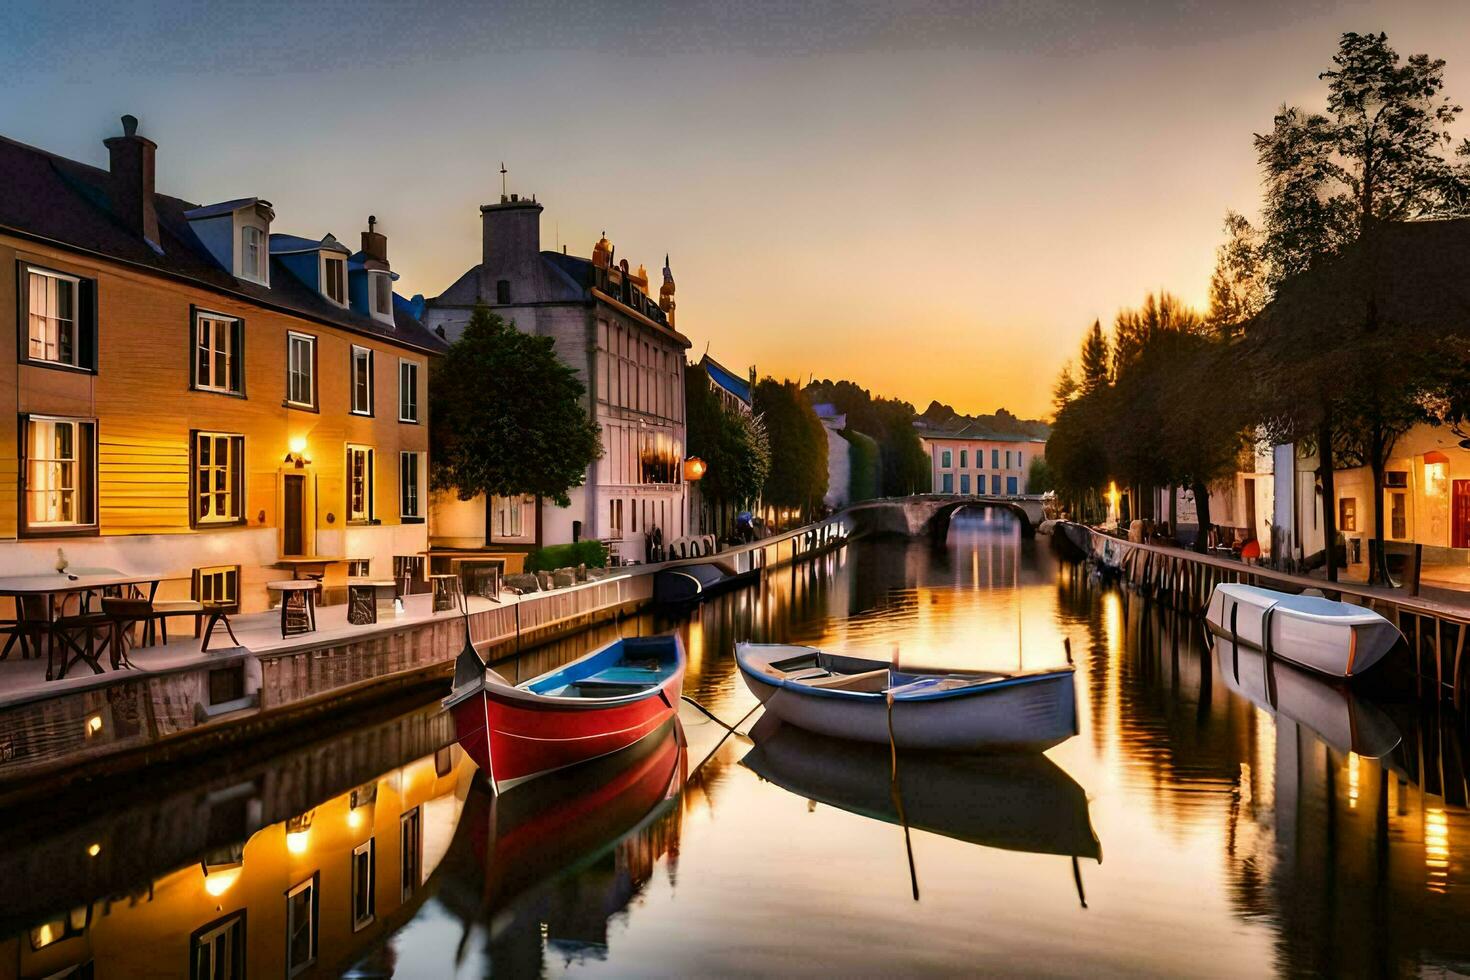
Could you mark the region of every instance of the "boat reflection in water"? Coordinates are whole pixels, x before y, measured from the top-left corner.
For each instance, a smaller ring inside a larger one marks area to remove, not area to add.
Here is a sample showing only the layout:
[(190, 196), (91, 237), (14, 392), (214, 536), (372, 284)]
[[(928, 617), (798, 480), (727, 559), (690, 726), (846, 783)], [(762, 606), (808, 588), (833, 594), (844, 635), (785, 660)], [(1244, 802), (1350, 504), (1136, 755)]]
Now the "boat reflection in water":
[(663, 856), (676, 854), (680, 822), (679, 796), (687, 777), (687, 751), (677, 716), (650, 735), (620, 752), (545, 776), (498, 795), (477, 779), (466, 806), (463, 825), (472, 845), (473, 859), (453, 867), (438, 900), (460, 921), (462, 932), (455, 964), (458, 969), (477, 934), (484, 943), (489, 966), (508, 975), (540, 975), (543, 955), (550, 949), (570, 959), (605, 957), (607, 945), (607, 921), (639, 894)]
[(765, 780), (803, 798), (877, 820), (978, 845), (1014, 851), (1102, 860), (1102, 848), (1092, 825), (1085, 789), (1043, 754), (969, 755), (911, 751), (898, 753), (894, 780), (894, 758), (884, 746), (820, 737), (765, 715), (750, 732), (755, 745), (741, 763)]
[(1215, 639), (1214, 649), (1221, 678), (1226, 686), (1271, 715), (1291, 720), (1314, 734), (1329, 747), (1340, 752), (1353, 752), (1362, 757), (1379, 759), (1389, 755), (1402, 742), (1402, 734), (1389, 716), (1381, 709), (1343, 685), (1335, 684), (1274, 658), (1269, 658), (1260, 650), (1224, 639)]
[(127, 803), (128, 786), (95, 794), (89, 807), (58, 806), (49, 813), (50, 834), (35, 826), (24, 827), (25, 844), (15, 843), (16, 825), (8, 825), (0, 851), (0, 966), (0, 977), (156, 977), (337, 976), (411, 918), (439, 883), (471, 783), (477, 769), (452, 740), (452, 727), (436, 703), (251, 764), (225, 758)]

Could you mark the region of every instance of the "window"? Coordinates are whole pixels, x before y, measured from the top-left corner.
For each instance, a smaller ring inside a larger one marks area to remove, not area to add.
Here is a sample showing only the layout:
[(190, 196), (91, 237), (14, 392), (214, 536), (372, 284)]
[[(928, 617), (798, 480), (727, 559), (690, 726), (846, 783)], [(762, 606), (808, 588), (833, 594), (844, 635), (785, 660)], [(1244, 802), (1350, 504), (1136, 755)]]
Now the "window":
[(318, 933), (317, 923), (318, 903), (317, 888), (318, 876), (314, 876), (287, 892), (287, 967), (289, 976), (295, 976), (315, 962), (317, 955)]
[(947, 472), (942, 474), (942, 493), (953, 493), (953, 474)]
[(971, 477), (969, 473), (960, 473), (960, 494), (969, 494)]
[(1001, 477), (998, 473), (991, 476), (991, 491), (992, 495), (1000, 495), (1001, 491)]
[(95, 421), (32, 416), (25, 420), (26, 433), (22, 474), (25, 524), (28, 529), (45, 530), (65, 530), (88, 527), (96, 525), (95, 510)]
[(1356, 511), (1356, 498), (1343, 497), (1339, 501), (1339, 530), (1346, 532), (1352, 532), (1357, 530)]
[(22, 264), (24, 288), (22, 294), (22, 317), (27, 326), (23, 341), (22, 359), (31, 362), (94, 370), (96, 363), (91, 299), (95, 294), (95, 283), (78, 277)]
[(245, 976), (245, 912), (237, 912), (204, 926), (193, 934), (191, 941), (190, 980), (242, 980)]
[(288, 350), (287, 404), (299, 407), (315, 408), (317, 403), (315, 378), (316, 356), (316, 337), (289, 331), (287, 340)]
[(72, 909), (68, 914), (47, 921), (30, 929), (29, 942), (32, 951), (39, 951), (55, 943), (85, 935), (90, 924), (91, 909), (89, 905)]
[(399, 391), (399, 421), (416, 423), (420, 421), (419, 412), (419, 363), (411, 360), (400, 360)]
[(193, 353), (191, 363), (191, 385), (194, 389), (243, 395), (243, 320), (205, 311), (195, 310), (193, 314)]
[(390, 274), (382, 272), (373, 272), (369, 274), (370, 293), (373, 316), (391, 323), (393, 321), (392, 282)]
[(608, 536), (615, 539), (621, 539), (623, 534), (624, 501), (621, 498), (610, 500), (609, 525)]
[(323, 255), (321, 268), (322, 294), (332, 302), (340, 306), (346, 306), (345, 277), (345, 260), (340, 257), (334, 257)]
[(1014, 476), (1008, 476), (1006, 479), (1006, 493), (1009, 495), (1014, 496), (1018, 494), (1018, 478)]
[(347, 574), (349, 578), (366, 578), (370, 577), (371, 559), (352, 559), (347, 562)]
[(352, 414), (373, 415), (373, 352), (369, 349), (353, 345), (351, 349), (351, 410)]
[(374, 451), (369, 447), (351, 445), (347, 446), (347, 486), (348, 490), (347, 511), (347, 519), (352, 522), (366, 523), (371, 521), (373, 512), (373, 461)]
[(1012, 455), (1010, 450), (1005, 452), (1005, 465), (1006, 469), (1010, 469), (1012, 465), (1011, 459)]
[(263, 232), (259, 227), (245, 226), (241, 230), (241, 277), (261, 283), (266, 283), (264, 263), (265, 253), (263, 246)]
[(233, 603), (237, 601), (239, 573), (240, 567), (236, 565), (203, 567), (194, 570), (191, 594), (195, 601), (205, 603)]
[(1025, 469), (1024, 468), (1022, 456), (1022, 451), (1016, 451), (1016, 468), (1019, 470)]
[(369, 840), (355, 848), (352, 853), (352, 924), (355, 932), (363, 928), (373, 922), (375, 910), (375, 838)]
[(959, 467), (962, 469), (967, 468), (968, 464), (968, 455), (967, 450), (961, 449), (959, 452)]
[(524, 498), (518, 496), (494, 498), (498, 530), (501, 537), (521, 537), (524, 533), (523, 510)]
[(946, 449), (941, 451), (941, 460), (940, 464), (941, 468), (949, 469), (952, 465), (952, 453), (950, 449)]
[(1390, 518), (1388, 536), (1393, 539), (1400, 540), (1407, 538), (1407, 493), (1400, 491), (1391, 491), (1387, 494), (1389, 503), (1388, 509)]
[(401, 452), (400, 457), (400, 516), (406, 521), (415, 523), (423, 520), (420, 499), (420, 488), (421, 454), (417, 452)]
[(422, 833), (420, 809), (416, 807), (402, 815), (400, 822), (400, 869), (401, 901), (406, 902), (410, 899), (419, 883), (422, 859)]
[(501, 305), (510, 303), (510, 285), (508, 280), (501, 279), (496, 281), (496, 303)]
[[(999, 449), (991, 449), (991, 469), (1000, 469), (999, 456)], [(997, 493), (998, 491), (998, 484), (997, 486)]]
[(244, 437), (240, 435), (195, 431), (193, 435), (193, 519), (195, 525), (241, 522), (243, 501)]

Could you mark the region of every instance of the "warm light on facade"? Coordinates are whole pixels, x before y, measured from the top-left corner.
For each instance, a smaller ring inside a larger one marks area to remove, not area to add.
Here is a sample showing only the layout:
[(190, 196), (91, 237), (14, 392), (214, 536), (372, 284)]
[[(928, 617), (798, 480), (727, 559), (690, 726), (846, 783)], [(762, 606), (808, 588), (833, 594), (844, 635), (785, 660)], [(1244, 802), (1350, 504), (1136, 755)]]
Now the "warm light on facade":
[(241, 875), (242, 871), (241, 866), (218, 869), (212, 872), (207, 872), (204, 883), (204, 889), (212, 897), (220, 897), (234, 885)]
[(87, 849), (87, 854), (92, 857), (97, 857), (101, 851), (101, 847), (99, 843), (92, 843)]
[(1448, 466), (1446, 462), (1426, 462), (1424, 469), (1424, 478), (1425, 494), (1432, 496), (1443, 495), (1448, 485)]
[(309, 845), (309, 829), (288, 832), (285, 837), (287, 850), (292, 854), (297, 855), (305, 854)]
[(307, 446), (307, 442), (304, 436), (292, 436), (287, 444), (290, 452), (295, 455), (301, 455), (305, 453)]
[(1449, 842), (1447, 817), (1445, 811), (1439, 808), (1428, 808), (1425, 812), (1424, 849), (1427, 880), (1427, 885), (1431, 890), (1443, 892), (1448, 888), (1449, 868)]
[(98, 714), (93, 714), (86, 719), (85, 724), (85, 734), (88, 739), (99, 733), (103, 726), (102, 717)]

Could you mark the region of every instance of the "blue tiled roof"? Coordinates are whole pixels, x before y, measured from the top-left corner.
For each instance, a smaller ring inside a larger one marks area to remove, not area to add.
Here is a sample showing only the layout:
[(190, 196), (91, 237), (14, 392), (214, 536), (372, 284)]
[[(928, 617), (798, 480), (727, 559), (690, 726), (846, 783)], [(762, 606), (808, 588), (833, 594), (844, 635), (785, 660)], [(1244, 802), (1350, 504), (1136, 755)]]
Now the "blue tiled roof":
[(749, 381), (738, 377), (706, 355), (703, 359), (703, 364), (707, 372), (715, 383), (748, 404), (752, 401), (752, 394)]

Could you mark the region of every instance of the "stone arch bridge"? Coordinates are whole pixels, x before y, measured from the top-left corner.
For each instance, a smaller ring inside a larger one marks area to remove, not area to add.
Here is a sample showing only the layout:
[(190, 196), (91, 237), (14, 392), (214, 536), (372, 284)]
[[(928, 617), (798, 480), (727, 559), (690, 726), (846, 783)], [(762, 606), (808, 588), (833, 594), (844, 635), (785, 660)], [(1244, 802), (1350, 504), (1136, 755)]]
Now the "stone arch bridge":
[(961, 509), (990, 507), (1007, 510), (1017, 518), (1023, 535), (1030, 537), (1045, 518), (1042, 495), (980, 495), (924, 494), (907, 497), (879, 499), (852, 504), (846, 511), (856, 531), (877, 534), (903, 534), (911, 537), (928, 536), (942, 540), (947, 533), (953, 514)]

